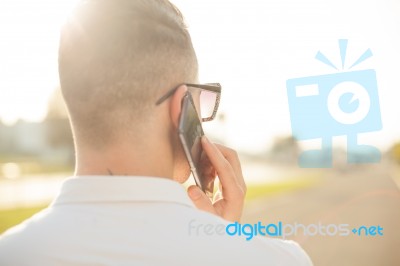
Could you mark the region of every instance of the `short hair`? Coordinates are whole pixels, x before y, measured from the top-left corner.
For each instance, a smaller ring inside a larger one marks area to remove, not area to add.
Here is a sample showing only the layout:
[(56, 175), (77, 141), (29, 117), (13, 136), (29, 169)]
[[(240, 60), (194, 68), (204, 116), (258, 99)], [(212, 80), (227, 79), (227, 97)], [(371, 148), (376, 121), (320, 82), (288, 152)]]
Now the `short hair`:
[(86, 0), (80, 2), (62, 28), (61, 33), (59, 51), (59, 73), (62, 92), (70, 115), (75, 137), (84, 138), (85, 143), (97, 146), (105, 144), (110, 141), (124, 128), (132, 128), (132, 123), (139, 127), (155, 107), (155, 102), (164, 92), (181, 83), (197, 80), (198, 64), (190, 36), (181, 13), (176, 7), (167, 0)]

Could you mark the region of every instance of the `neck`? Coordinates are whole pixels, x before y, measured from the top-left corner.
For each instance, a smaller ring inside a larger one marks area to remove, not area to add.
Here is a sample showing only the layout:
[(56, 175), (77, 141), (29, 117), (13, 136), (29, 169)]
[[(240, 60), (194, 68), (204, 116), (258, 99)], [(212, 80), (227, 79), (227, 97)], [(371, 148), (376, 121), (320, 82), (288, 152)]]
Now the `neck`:
[(146, 140), (146, 144), (138, 142), (130, 145), (120, 142), (109, 147), (100, 150), (87, 148), (77, 145), (77, 157), (75, 175), (79, 176), (84, 175), (115, 175), (138, 176), (149, 176), (171, 178), (173, 177), (173, 155), (164, 144), (159, 141), (150, 142)]

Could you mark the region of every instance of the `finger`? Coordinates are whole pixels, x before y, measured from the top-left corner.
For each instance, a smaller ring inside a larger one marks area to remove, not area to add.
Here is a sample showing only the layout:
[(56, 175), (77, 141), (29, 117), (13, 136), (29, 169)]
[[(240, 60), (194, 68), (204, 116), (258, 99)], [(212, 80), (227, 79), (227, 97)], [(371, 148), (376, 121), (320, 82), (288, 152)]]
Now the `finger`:
[(239, 157), (236, 151), (233, 150), (220, 144), (215, 144), (222, 154), (231, 165), (236, 175), (235, 176), (238, 182), (244, 190), (246, 190), (246, 186), (242, 171), (240, 162)]
[(187, 191), (190, 198), (194, 204), (198, 209), (206, 211), (211, 213), (216, 214), (216, 212), (210, 200), (200, 188), (194, 185), (193, 185), (189, 187)]
[(229, 201), (241, 199), (241, 197), (243, 190), (235, 175), (237, 175), (231, 165), (218, 148), (213, 144), (205, 137), (203, 135), (202, 140), (203, 150), (205, 151), (208, 157), (215, 169), (219, 177), (219, 179), (222, 184), (223, 189), (222, 191), (224, 199)]
[(204, 151), (201, 154), (201, 156), (200, 161), (197, 168), (199, 176), (201, 176), (201, 181), (203, 185), (207, 187), (214, 181), (216, 177), (216, 173), (214, 167), (208, 158), (208, 157)]

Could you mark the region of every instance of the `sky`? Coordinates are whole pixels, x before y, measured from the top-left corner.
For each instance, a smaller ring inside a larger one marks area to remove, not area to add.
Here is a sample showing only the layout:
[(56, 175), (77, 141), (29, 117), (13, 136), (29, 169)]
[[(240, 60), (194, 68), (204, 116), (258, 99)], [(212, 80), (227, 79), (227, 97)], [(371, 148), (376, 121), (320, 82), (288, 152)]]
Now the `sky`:
[[(292, 135), (286, 85), (286, 79), (348, 72), (348, 64), (342, 69), (336, 70), (315, 59), (316, 52), (320, 51), (335, 65), (342, 65), (337, 39), (348, 39), (347, 62), (354, 62), (367, 48), (371, 49), (373, 56), (351, 70), (375, 69), (376, 73), (383, 130), (358, 135), (360, 142), (375, 145), (383, 149), (400, 140), (399, 107), (400, 92), (398, 86), (400, 54), (400, 0), (337, 0), (333, 1), (309, 0), (305, 1), (291, 0), (228, 0), (211, 1), (173, 0), (185, 16), (199, 61), (201, 82), (220, 82), (223, 88), (220, 110), (225, 119), (205, 124), (205, 132), (238, 149), (257, 152), (266, 150), (277, 136)], [(61, 0), (1, 0), (0, 5), (0, 120), (11, 125), (18, 119), (40, 121), (46, 115), (47, 101), (58, 84), (57, 63), (57, 51), (59, 28), (63, 20), (75, 1)], [(334, 138), (334, 144), (343, 145), (343, 137)]]
[(48, 100), (52, 92), (58, 86), (57, 50), (60, 26), (73, 4), (69, 1), (39, 0), (35, 1), (23, 0), (0, 0), (0, 119), (7, 124), (13, 124), (18, 118), (30, 121), (40, 121), (46, 114)]

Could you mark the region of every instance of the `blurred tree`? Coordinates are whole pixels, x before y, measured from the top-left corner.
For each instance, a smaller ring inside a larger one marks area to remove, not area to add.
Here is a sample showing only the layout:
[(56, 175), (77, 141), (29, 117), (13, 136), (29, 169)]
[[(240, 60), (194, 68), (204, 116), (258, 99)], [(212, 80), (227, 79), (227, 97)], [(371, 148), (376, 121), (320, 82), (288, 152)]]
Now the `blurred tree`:
[(300, 149), (296, 139), (291, 136), (284, 136), (286, 137), (282, 137), (276, 138), (274, 142), (270, 151), (270, 156), (272, 160), (277, 162), (284, 163), (290, 163), (288, 164), (296, 163), (299, 153)]
[(389, 152), (391, 158), (396, 162), (400, 164), (400, 142), (395, 143), (390, 149)]
[(47, 139), (49, 144), (53, 147), (62, 147), (73, 148), (73, 142), (72, 133), (70, 125), (68, 118), (68, 114), (62, 95), (60, 88), (57, 88), (54, 92), (49, 101), (48, 106), (47, 115), (45, 119), (46, 131)]
[(64, 102), (60, 88), (57, 88), (53, 93), (50, 98), (48, 104), (46, 119), (46, 120), (53, 119), (68, 118), (68, 114), (67, 109)]

